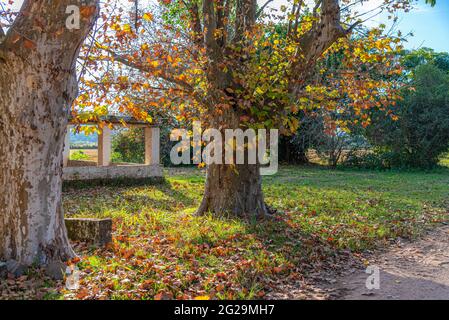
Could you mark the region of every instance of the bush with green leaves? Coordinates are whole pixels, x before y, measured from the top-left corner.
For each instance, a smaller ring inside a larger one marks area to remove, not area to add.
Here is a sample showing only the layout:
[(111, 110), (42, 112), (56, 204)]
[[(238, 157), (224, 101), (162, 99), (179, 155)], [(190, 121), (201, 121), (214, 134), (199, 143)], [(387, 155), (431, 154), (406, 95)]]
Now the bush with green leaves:
[(77, 161), (81, 161), (90, 159), (89, 158), (89, 157), (86, 153), (81, 150), (76, 150), (78, 151), (74, 151), (70, 156), (70, 160)]
[(112, 158), (114, 162), (139, 163), (144, 163), (145, 157), (145, 147), (144, 130), (140, 128), (132, 128), (128, 129), (123, 129), (116, 132), (113, 137), (112, 143), (113, 151)]
[(369, 141), (375, 148), (375, 152), (378, 156), (383, 167), (411, 167), (428, 168), (437, 165), (442, 154), (448, 151), (449, 147), (449, 76), (447, 72), (441, 69), (433, 63), (426, 63), (413, 70), (411, 83), (403, 90), (403, 100), (398, 102), (396, 106), (391, 105), (390, 110), (373, 112), (371, 125), (366, 129), (365, 134)]
[[(123, 129), (116, 132), (113, 137), (112, 144), (113, 149), (112, 158), (113, 162), (138, 163), (144, 163), (145, 159), (145, 145), (144, 130), (141, 128), (132, 128), (128, 129)], [(161, 161), (164, 166), (171, 166), (170, 157), (170, 151), (175, 142), (171, 142), (169, 138), (171, 127), (165, 126), (161, 126), (161, 132), (160, 153)]]

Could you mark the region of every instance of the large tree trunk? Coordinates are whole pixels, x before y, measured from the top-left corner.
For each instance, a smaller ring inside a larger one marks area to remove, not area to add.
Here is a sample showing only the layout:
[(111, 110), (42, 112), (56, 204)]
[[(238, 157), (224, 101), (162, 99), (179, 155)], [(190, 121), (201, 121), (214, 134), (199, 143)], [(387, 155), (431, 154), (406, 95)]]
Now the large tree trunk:
[[(0, 47), (0, 243), (0, 259), (13, 260), (24, 265), (35, 263), (43, 265), (53, 261), (66, 260), (74, 255), (67, 238), (62, 209), (62, 154), (70, 107), (77, 94), (77, 86), (75, 72), (75, 63), (82, 43), (95, 18), (97, 10), (97, 1), (89, 1), (94, 8), (89, 16), (84, 16), (79, 30), (66, 30), (66, 5), (86, 3), (82, 1), (62, 1), (26, 0), (18, 17)], [(34, 24), (43, 23), (39, 28)]]
[[(232, 129), (241, 128), (240, 116), (247, 112), (248, 106), (242, 102), (245, 96), (238, 96), (238, 92), (243, 92), (241, 80), (233, 74), (248, 71), (241, 67), (249, 60), (244, 49), (234, 53), (227, 45), (225, 37), (218, 36), (226, 34), (228, 30), (219, 30), (225, 23), (223, 17), (224, 8), (218, 8), (213, 0), (204, 0), (202, 9), (203, 19), (203, 29), (201, 31), (198, 7), (193, 6), (191, 11), (193, 32), (197, 34), (195, 43), (203, 43), (208, 60), (206, 74), (210, 85), (207, 99), (208, 109), (206, 114), (210, 116), (213, 127), (219, 129), (227, 128)], [(197, 213), (211, 212), (220, 215), (229, 214), (235, 216), (258, 217), (267, 216), (267, 209), (263, 197), (260, 174), (258, 165), (241, 164), (237, 165), (216, 165), (208, 166), (204, 198)], [(296, 99), (301, 97), (307, 77), (314, 68), (316, 60), (339, 38), (347, 34), (340, 23), (340, 5), (338, 0), (324, 0), (319, 2), (314, 13), (317, 17), (310, 29), (296, 40), (297, 25), (294, 29), (292, 39), (298, 42), (295, 60), (290, 67), (291, 74), (288, 87), (290, 95)], [(256, 24), (257, 10), (257, 0), (243, 0), (237, 3), (235, 11), (235, 27), (231, 42), (233, 47), (244, 47), (248, 45), (245, 33), (251, 34)], [(224, 104), (229, 106), (223, 110), (216, 107)], [(302, 14), (301, 10), (297, 10), (298, 15)]]
[(208, 166), (206, 180), (205, 191), (202, 202), (197, 212), (203, 214), (207, 212), (211, 212), (216, 215), (231, 215), (235, 217), (250, 218), (263, 218), (268, 216), (268, 210), (265, 204), (262, 189), (262, 181), (258, 165), (252, 165), (244, 164), (232, 166), (230, 165), (220, 165), (214, 164)]
[(19, 58), (12, 56), (0, 66), (0, 74), (9, 76), (0, 80), (1, 95), (0, 100), (0, 211), (0, 256), (5, 259), (13, 259), (27, 265), (36, 261), (45, 263), (47, 259), (59, 258), (64, 259), (73, 256), (66, 234), (61, 203), (62, 181), (62, 149), (67, 123), (70, 99), (74, 97), (76, 88), (71, 76), (65, 76), (61, 79), (55, 78), (44, 70), (36, 70)]
[(248, 145), (244, 145), (244, 164), (235, 164), (237, 159), (235, 153), (231, 164), (225, 164), (226, 144), (225, 129), (237, 129), (246, 130), (247, 128), (241, 126), (239, 115), (232, 109), (228, 109), (223, 112), (221, 116), (216, 118), (212, 123), (212, 128), (221, 128), (222, 140), (222, 164), (210, 164), (207, 168), (207, 172), (204, 196), (201, 204), (196, 214), (202, 214), (210, 212), (218, 216), (231, 216), (245, 218), (263, 218), (267, 217), (269, 213), (263, 197), (259, 160), (257, 159), (255, 164), (249, 164), (248, 157)]

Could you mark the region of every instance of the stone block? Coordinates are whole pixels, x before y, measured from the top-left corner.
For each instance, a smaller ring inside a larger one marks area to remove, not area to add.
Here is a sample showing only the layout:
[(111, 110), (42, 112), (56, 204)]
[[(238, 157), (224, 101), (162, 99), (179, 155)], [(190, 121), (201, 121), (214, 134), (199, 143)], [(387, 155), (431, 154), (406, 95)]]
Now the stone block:
[(82, 241), (91, 243), (97, 245), (105, 245), (112, 242), (112, 220), (110, 219), (77, 218), (66, 218), (65, 221), (69, 239), (76, 241)]

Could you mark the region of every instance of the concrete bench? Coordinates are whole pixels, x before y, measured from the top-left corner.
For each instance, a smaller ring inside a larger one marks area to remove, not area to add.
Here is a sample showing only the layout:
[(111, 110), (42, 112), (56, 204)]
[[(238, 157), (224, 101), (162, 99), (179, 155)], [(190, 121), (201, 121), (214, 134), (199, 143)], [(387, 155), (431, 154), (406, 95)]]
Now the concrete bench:
[(75, 241), (81, 241), (88, 242), (93, 244), (102, 246), (112, 242), (112, 220), (110, 219), (79, 218), (66, 218), (65, 221), (69, 239)]

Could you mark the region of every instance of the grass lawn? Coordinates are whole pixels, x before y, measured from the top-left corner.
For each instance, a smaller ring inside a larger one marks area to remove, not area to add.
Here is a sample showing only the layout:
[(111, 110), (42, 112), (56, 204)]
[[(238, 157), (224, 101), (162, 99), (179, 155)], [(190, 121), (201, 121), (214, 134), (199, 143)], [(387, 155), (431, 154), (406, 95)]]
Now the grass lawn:
[(264, 189), (267, 203), (280, 211), (275, 220), (263, 222), (234, 220), (225, 218), (197, 217), (193, 215), (201, 199), (204, 177), (197, 169), (187, 169), (180, 173), (168, 176), (165, 183), (136, 186), (107, 186), (67, 188), (64, 194), (65, 215), (81, 217), (110, 217), (114, 219), (113, 244), (103, 249), (94, 248), (81, 244), (75, 246), (82, 259), (79, 265), (82, 272), (80, 290), (75, 292), (62, 289), (62, 283), (56, 291), (49, 291), (48, 298), (94, 298), (133, 299), (204, 298), (231, 299), (262, 298), (268, 293), (275, 282), (298, 279), (323, 268), (337, 267), (339, 253), (351, 251), (355, 254), (369, 248), (385, 245), (397, 237), (415, 238), (433, 224), (447, 220), (449, 205), (449, 168), (442, 168), (429, 172), (387, 172), (340, 170), (330, 170), (319, 167), (283, 167), (277, 175), (264, 178)]

